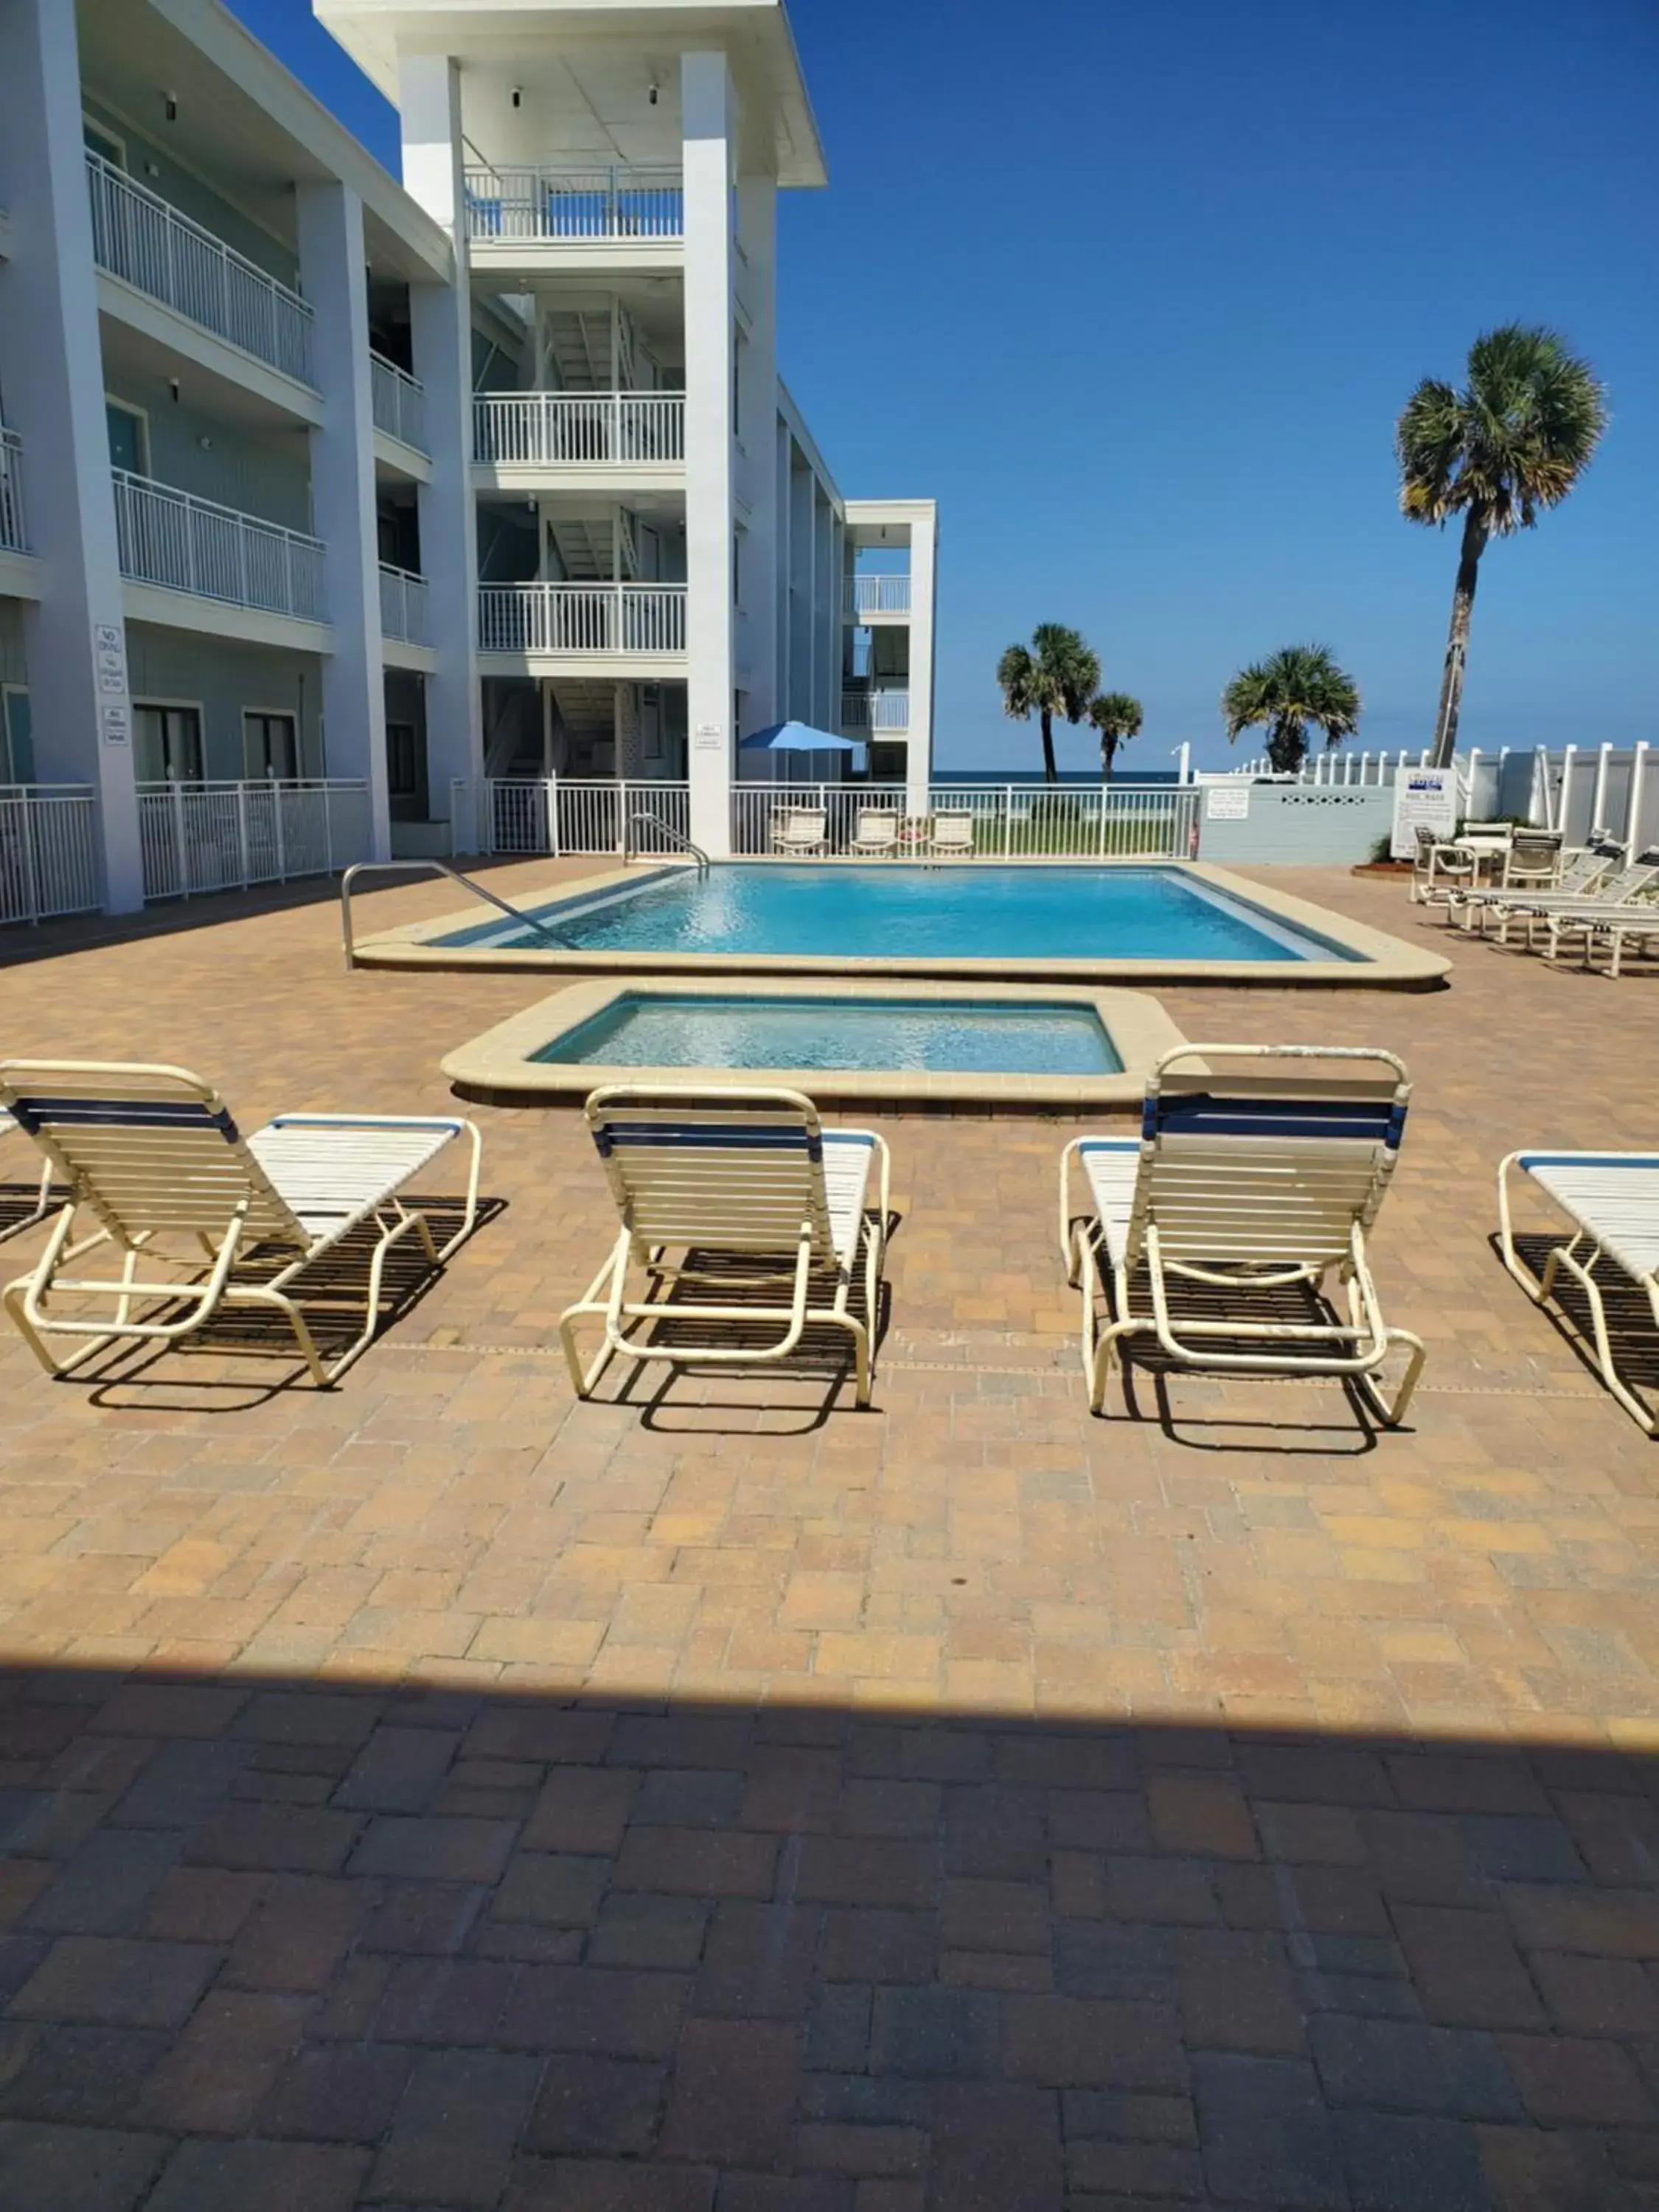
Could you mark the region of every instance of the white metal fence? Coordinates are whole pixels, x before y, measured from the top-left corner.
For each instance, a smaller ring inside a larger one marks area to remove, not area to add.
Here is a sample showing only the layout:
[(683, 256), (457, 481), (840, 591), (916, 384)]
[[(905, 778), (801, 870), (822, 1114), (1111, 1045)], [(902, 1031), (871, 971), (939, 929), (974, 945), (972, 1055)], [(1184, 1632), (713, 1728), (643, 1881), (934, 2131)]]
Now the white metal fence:
[(649, 854), (684, 852), (689, 835), (689, 787), (684, 781), (556, 778), (543, 779), (491, 778), (479, 783), (457, 780), (452, 786), (452, 830), (454, 849), (495, 854), (621, 854), (626, 839), (629, 851)]
[(425, 397), (423, 386), (406, 371), (376, 352), (370, 352), (372, 419), (375, 427), (399, 441), (423, 453), (428, 452), (425, 419)]
[(906, 690), (878, 690), (843, 692), (840, 720), (844, 728), (868, 729), (875, 732), (903, 732), (909, 726), (909, 695)]
[(0, 428), (0, 549), (21, 552), (28, 550), (23, 491), (21, 437), (14, 431)]
[(681, 464), (684, 459), (684, 394), (677, 392), (523, 392), (476, 394), (473, 401), (474, 459), (480, 464), (499, 466)]
[(313, 385), (312, 308), (300, 295), (264, 271), (96, 153), (88, 150), (86, 159), (91, 201), (94, 258), (100, 266), (269, 365), (302, 382)]
[(381, 635), (384, 638), (422, 646), (430, 644), (428, 581), (420, 575), (383, 563), (379, 568)]
[(131, 580), (258, 610), (315, 622), (325, 621), (323, 581), (325, 549), (322, 541), (118, 469), (112, 472), (121, 574)]
[(853, 616), (872, 614), (906, 614), (911, 608), (911, 576), (908, 574), (854, 575), (847, 579), (845, 591), (845, 612)]
[(89, 786), (0, 784), (0, 923), (31, 922), (99, 908), (103, 901), (96, 800)]
[(465, 173), (468, 237), (480, 242), (681, 238), (684, 230), (683, 173), (678, 167), (615, 165), (580, 168), (561, 167), (469, 167)]
[(478, 648), (480, 652), (551, 654), (670, 655), (685, 651), (685, 585), (605, 582), (572, 584), (532, 582), (483, 585), (478, 590)]
[(202, 894), (337, 871), (369, 855), (372, 828), (368, 787), (358, 780), (318, 780), (141, 784), (137, 790), (145, 897), (149, 901)]

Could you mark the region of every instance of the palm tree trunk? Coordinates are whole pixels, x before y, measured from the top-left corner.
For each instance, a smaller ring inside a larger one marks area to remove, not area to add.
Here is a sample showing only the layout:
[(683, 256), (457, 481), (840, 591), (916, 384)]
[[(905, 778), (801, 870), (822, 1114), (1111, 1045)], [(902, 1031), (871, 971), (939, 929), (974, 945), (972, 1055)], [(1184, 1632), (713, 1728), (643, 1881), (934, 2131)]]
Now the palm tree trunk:
[(1103, 781), (1108, 782), (1112, 780), (1115, 744), (1115, 740), (1103, 737), (1101, 740), (1101, 752)]
[(1489, 536), (1488, 524), (1478, 510), (1472, 508), (1466, 518), (1455, 589), (1431, 759), (1434, 767), (1449, 767), (1455, 753), (1471, 617), (1478, 579), (1479, 563)]
[(1045, 708), (1040, 712), (1040, 720), (1044, 762), (1045, 781), (1050, 784), (1057, 783), (1057, 769), (1053, 738), (1053, 720), (1051, 710)]

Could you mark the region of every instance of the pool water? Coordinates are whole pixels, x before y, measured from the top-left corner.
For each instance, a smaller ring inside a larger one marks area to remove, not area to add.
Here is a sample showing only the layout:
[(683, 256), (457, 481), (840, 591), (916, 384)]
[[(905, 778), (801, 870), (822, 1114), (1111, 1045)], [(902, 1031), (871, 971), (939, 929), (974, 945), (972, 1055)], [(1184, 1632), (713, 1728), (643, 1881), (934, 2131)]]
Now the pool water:
[[(1146, 959), (1277, 963), (1355, 958), (1343, 946), (1287, 925), (1261, 909), (1166, 868), (1064, 866), (845, 866), (716, 864), (705, 874), (678, 868), (593, 899), (569, 898), (536, 908), (569, 947), (586, 951), (770, 955), (847, 958)], [(536, 946), (535, 933), (497, 922), (454, 933), (446, 945)]]
[(592, 1018), (556, 1038), (532, 1056), (538, 1061), (634, 1067), (695, 1067), (1097, 1075), (1121, 1073), (1124, 1065), (1099, 1017), (1091, 1007), (1061, 1003), (687, 994), (653, 994), (626, 993)]

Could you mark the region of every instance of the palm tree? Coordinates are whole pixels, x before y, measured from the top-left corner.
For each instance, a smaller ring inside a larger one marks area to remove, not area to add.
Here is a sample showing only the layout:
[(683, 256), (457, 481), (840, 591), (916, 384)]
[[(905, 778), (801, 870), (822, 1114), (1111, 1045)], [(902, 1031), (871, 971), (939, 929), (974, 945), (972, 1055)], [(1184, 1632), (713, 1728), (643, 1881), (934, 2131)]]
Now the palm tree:
[(1328, 747), (1356, 732), (1362, 704), (1355, 680), (1340, 667), (1328, 648), (1316, 645), (1289, 646), (1238, 672), (1224, 691), (1221, 705), (1230, 741), (1235, 741), (1243, 729), (1264, 723), (1267, 727), (1267, 750), (1273, 769), (1281, 773), (1295, 773), (1307, 757), (1309, 725), (1323, 729)]
[(1006, 650), (998, 664), (997, 680), (1003, 694), (1005, 711), (1012, 719), (1028, 720), (1036, 712), (1041, 725), (1046, 781), (1058, 781), (1053, 740), (1053, 724), (1055, 715), (1073, 725), (1081, 720), (1101, 679), (1100, 662), (1077, 630), (1055, 623), (1042, 623), (1035, 628), (1030, 647), (1015, 644)]
[(1099, 734), (1103, 780), (1110, 781), (1115, 754), (1121, 744), (1138, 735), (1142, 728), (1143, 709), (1140, 702), (1127, 693), (1111, 692), (1096, 695), (1087, 708), (1087, 719)]
[(1449, 766), (1455, 754), (1470, 622), (1480, 557), (1490, 538), (1534, 526), (1539, 512), (1562, 502), (1588, 465), (1607, 424), (1606, 397), (1589, 363), (1571, 355), (1561, 337), (1548, 329), (1511, 325), (1480, 335), (1469, 350), (1464, 390), (1431, 378), (1421, 381), (1398, 419), (1395, 443), (1401, 476), (1401, 506), (1408, 520), (1440, 527), (1460, 511), (1465, 516), (1432, 753), (1435, 765)]

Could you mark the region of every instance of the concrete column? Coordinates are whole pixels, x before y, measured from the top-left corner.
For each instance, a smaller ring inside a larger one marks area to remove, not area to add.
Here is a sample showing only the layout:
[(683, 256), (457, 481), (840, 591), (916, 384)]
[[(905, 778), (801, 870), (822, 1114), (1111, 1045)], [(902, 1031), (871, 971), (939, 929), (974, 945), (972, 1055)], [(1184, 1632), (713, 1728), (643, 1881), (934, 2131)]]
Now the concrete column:
[(477, 507), (471, 480), (472, 366), (471, 284), (465, 224), (459, 73), (456, 62), (443, 55), (404, 53), (398, 66), (404, 187), (453, 239), (454, 283), (410, 286), (414, 370), (424, 385), (432, 453), (432, 481), (418, 489), (420, 535), (437, 667), (428, 685), (428, 758), (435, 811), (448, 814), (453, 779), (475, 781), (483, 775), (482, 700), (476, 653)]
[(747, 620), (746, 711), (749, 723), (739, 737), (783, 719), (777, 707), (777, 525), (776, 185), (769, 176), (741, 177), (738, 185), (738, 240), (743, 254), (737, 281), (750, 314), (749, 342), (740, 349), (739, 438), (744, 451), (744, 492), (750, 511), (744, 554), (744, 611)]
[(792, 462), (788, 487), (789, 510), (790, 677), (788, 697), (781, 718), (812, 722), (812, 682), (815, 538), (814, 524), (815, 479), (809, 466), (794, 467)]
[(773, 488), (774, 620), (774, 720), (785, 720), (790, 712), (791, 686), (791, 606), (790, 592), (791, 549), (790, 493), (793, 437), (787, 423), (780, 416), (775, 422)]
[(913, 814), (927, 813), (933, 763), (936, 622), (937, 516), (931, 507), (912, 521), (910, 527), (909, 724), (907, 753), (907, 806)]
[(296, 194), (301, 266), (305, 291), (316, 310), (314, 339), (317, 380), (326, 403), (324, 422), (310, 432), (314, 526), (326, 545), (326, 592), (336, 647), (323, 665), (325, 763), (329, 775), (362, 778), (369, 790), (370, 858), (390, 857), (383, 665), (380, 620), (374, 443), (362, 208), (359, 195), (341, 183), (301, 183)]
[(811, 721), (817, 727), (833, 731), (838, 726), (839, 706), (838, 690), (842, 661), (842, 616), (834, 597), (842, 566), (836, 517), (828, 494), (814, 479), (814, 533), (813, 675)]
[(106, 421), (89, 204), (85, 173), (76, 10), (64, 0), (8, 0), (0, 11), (0, 201), (10, 214), (11, 258), (0, 261), (0, 325), (12, 337), (5, 361), (8, 425), (21, 436), (28, 530), (46, 575), (43, 599), (25, 605), (25, 631), (37, 778), (90, 784), (99, 798), (106, 908), (118, 915), (140, 908), (143, 894), (123, 605)]
[(686, 362), (687, 659), (690, 836), (710, 854), (727, 854), (731, 848), (730, 799), (734, 745), (733, 451), (732, 423), (734, 352), (731, 191), (736, 100), (723, 52), (690, 52), (682, 58), (684, 201), (684, 313)]

